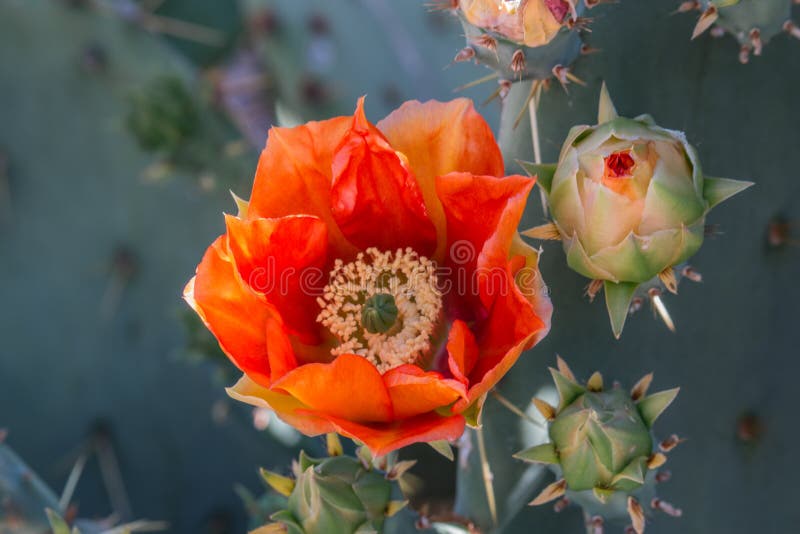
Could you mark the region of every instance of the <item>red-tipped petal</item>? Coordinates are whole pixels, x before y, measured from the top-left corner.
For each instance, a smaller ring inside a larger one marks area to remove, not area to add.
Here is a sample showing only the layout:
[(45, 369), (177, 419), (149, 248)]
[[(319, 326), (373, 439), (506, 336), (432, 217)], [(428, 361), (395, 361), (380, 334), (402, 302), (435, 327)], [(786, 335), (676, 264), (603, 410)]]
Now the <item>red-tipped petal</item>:
[(422, 255), (431, 256), (436, 246), (436, 231), (427, 213), (420, 188), (411, 170), (377, 129), (367, 121), (363, 108), (364, 100), (363, 96), (359, 101), (351, 126), (338, 149), (333, 161), (333, 179), (331, 191), (331, 208), (334, 218), (347, 239), (361, 248), (376, 247), (380, 250), (393, 250), (410, 246)]
[(339, 117), (325, 121), (312, 122), (292, 128), (273, 127), (270, 131), (266, 146), (260, 157), (248, 209), (248, 218), (275, 218), (290, 215), (313, 215), (319, 217), (328, 229), (328, 238), (333, 251), (332, 256), (339, 258), (351, 258), (357, 253), (356, 248), (345, 239), (335, 222), (331, 210), (331, 171), (334, 154), (352, 123), (351, 117)]
[(476, 176), (464, 173), (453, 173), (436, 179), (437, 192), (442, 202), (447, 220), (448, 254), (445, 263), (454, 269), (455, 282), (465, 280), (458, 289), (460, 299), (467, 308), (482, 305), (486, 309), (490, 308), (495, 297), (508, 288), (499, 287), (505, 282), (504, 274), (511, 248), (529, 193), (535, 182), (533, 179), (521, 176), (498, 178), (490, 176)]
[(330, 363), (315, 363), (303, 365), (293, 370), (273, 384), (273, 389), (285, 391), (316, 412), (360, 423), (389, 422), (393, 418), (392, 403), (382, 377), (374, 365), (361, 356), (342, 354)]
[(426, 372), (414, 365), (404, 365), (395, 368), (384, 374), (383, 378), (388, 390), (392, 402), (395, 419), (404, 419), (426, 413), (452, 404), (457, 398), (466, 396), (466, 390), (463, 384), (457, 381), (444, 379), (441, 374), (434, 372)]
[[(472, 317), (477, 321), (472, 328), (477, 341), (479, 358), (468, 376), (471, 388), (468, 395), (471, 402), (487, 392), (513, 365), (521, 353), (545, 335), (549, 329), (551, 305), (537, 267), (538, 254), (520, 240), (517, 230), (533, 180), (518, 176), (504, 178), (451, 174), (437, 179), (437, 188), (447, 216), (448, 238), (451, 248), (460, 247), (469, 253), (452, 251), (448, 264), (456, 270), (456, 278), (471, 281), (451, 299), (457, 315)], [(467, 403), (459, 401), (455, 410), (466, 408)], [(483, 311), (465, 313), (463, 309)]]
[(319, 295), (328, 279), (324, 270), (327, 246), (327, 229), (320, 218), (309, 216), (291, 216), (275, 219), (250, 219), (244, 220), (228, 215), (226, 219), (228, 234), (228, 245), (242, 280), (256, 292), (264, 294), (269, 302), (275, 306), (291, 332), (307, 343), (319, 342), (316, 318), (319, 308), (314, 297)]

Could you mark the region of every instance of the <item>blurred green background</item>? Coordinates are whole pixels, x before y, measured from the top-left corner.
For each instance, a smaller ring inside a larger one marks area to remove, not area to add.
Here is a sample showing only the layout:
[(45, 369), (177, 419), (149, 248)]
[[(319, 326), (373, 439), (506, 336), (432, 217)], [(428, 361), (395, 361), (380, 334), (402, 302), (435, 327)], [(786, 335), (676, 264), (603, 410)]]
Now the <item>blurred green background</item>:
[[(285, 469), (299, 445), (318, 454), (322, 440), (301, 440), (271, 423), (266, 432), (254, 428), (252, 410), (228, 400), (223, 389), (235, 376), (227, 363), (213, 360), (214, 342), (188, 318), (179, 295), (206, 247), (223, 229), (222, 212), (235, 210), (229, 190), (247, 198), (258, 154), (270, 123), (288, 124), (352, 112), (357, 97), (367, 93), (367, 116), (377, 121), (405, 99), (451, 99), (454, 88), (486, 75), (484, 68), (450, 62), (464, 43), (459, 22), (414, 0), (176, 0), (132, 2), (112, 0), (0, 0), (0, 428), (9, 429), (7, 441), (57, 493), (88, 443), (114, 452), (124, 490), (109, 492), (96, 456), (89, 461), (74, 495), (80, 517), (98, 518), (117, 510), (128, 517), (167, 520), (173, 533), (244, 533), (249, 519), (235, 484), (261, 495), (257, 466)], [(553, 332), (525, 358), (499, 389), (521, 407), (550, 379), (544, 369), (561, 353), (584, 379), (596, 369), (627, 384), (655, 369), (657, 388), (683, 386), (682, 394), (656, 429), (690, 438), (669, 460), (674, 480), (660, 488), (664, 497), (684, 509), (684, 519), (659, 518), (647, 532), (795, 532), (800, 519), (796, 504), (797, 450), (798, 311), (800, 262), (800, 112), (796, 106), (800, 81), (800, 44), (782, 35), (743, 67), (732, 39), (688, 41), (695, 17), (669, 16), (678, 2), (626, 0), (597, 10), (588, 43), (603, 51), (580, 61), (575, 71), (589, 86), (551, 89), (544, 97), (540, 117), (545, 160), (553, 160), (570, 125), (594, 121), (599, 81), (606, 79), (621, 114), (651, 113), (664, 127), (686, 130), (710, 174), (757, 181), (757, 186), (711, 214), (722, 233), (709, 241), (693, 263), (706, 276), (703, 285), (683, 284), (680, 297), (666, 299), (679, 327), (673, 335), (644, 310), (629, 321), (622, 342), (613, 341), (601, 301), (589, 305), (580, 295), (586, 282), (565, 269), (560, 247), (546, 244), (542, 270), (556, 304)], [(537, 491), (537, 476), (509, 455), (525, 445), (531, 430), (490, 399), (485, 419), (502, 519), (510, 532), (581, 532), (577, 508), (556, 516), (549, 507), (519, 510)], [(415, 472), (426, 481), (421, 498), (432, 506), (452, 499), (458, 470), (457, 511), (485, 524), (487, 512), (472, 450), (451, 465), (418, 446), (407, 454), (424, 459)], [(510, 172), (518, 172), (514, 158), (532, 159), (528, 123), (509, 129), (526, 91), (521, 85), (510, 94), (502, 141)], [(460, 93), (482, 103), (494, 89), (491, 82)], [(500, 107), (497, 101), (479, 109), (494, 127), (500, 128)], [(534, 196), (524, 224), (539, 224), (544, 216)], [(768, 233), (786, 238), (769, 245)]]

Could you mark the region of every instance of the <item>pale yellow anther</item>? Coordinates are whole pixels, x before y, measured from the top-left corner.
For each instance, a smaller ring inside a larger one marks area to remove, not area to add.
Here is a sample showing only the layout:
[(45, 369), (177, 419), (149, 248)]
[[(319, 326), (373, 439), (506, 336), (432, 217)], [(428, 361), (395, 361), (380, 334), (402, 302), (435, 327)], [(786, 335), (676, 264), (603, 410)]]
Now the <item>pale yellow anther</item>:
[[(331, 351), (333, 355), (350, 354), (360, 355), (370, 360), (381, 373), (404, 364), (415, 363), (430, 352), (432, 337), (439, 321), (442, 308), (442, 296), (438, 289), (435, 263), (408, 248), (390, 252), (381, 252), (373, 247), (358, 255), (355, 261), (347, 264), (340, 260), (336, 260), (323, 296), (317, 300), (322, 310), (316, 320), (327, 327), (340, 343)], [(371, 333), (361, 324), (362, 310), (366, 302), (377, 293), (393, 295), (398, 312), (394, 327), (384, 333)]]

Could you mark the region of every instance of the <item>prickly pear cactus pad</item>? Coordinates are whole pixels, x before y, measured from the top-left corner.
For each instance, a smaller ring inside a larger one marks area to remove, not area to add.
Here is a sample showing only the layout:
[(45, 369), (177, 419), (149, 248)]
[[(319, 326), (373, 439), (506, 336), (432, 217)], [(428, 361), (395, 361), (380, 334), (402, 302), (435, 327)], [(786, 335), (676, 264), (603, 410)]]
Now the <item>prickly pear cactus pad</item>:
[(740, 46), (739, 59), (741, 63), (749, 63), (750, 55), (761, 56), (764, 46), (771, 40), (783, 32), (800, 40), (800, 29), (792, 19), (792, 5), (800, 3), (795, 0), (689, 0), (681, 4), (677, 10), (683, 12), (699, 10), (700, 15), (692, 34), (692, 40), (709, 31), (715, 38), (729, 34), (737, 40)]
[(706, 215), (711, 208), (753, 184), (752, 183), (708, 176), (702, 170), (696, 149), (687, 142), (684, 133), (658, 127), (650, 116), (643, 115), (633, 119), (619, 117), (604, 84), (601, 92), (597, 126), (576, 126), (570, 130), (556, 165), (521, 164), (527, 171), (539, 178), (539, 184), (547, 199), (553, 221), (522, 233), (533, 238), (562, 240), (569, 267), (593, 281), (588, 290), (591, 299), (603, 287), (614, 336), (620, 336), (634, 296), (639, 286), (658, 277), (669, 291), (677, 292), (675, 268), (696, 253), (704, 240)]
[(626, 521), (637, 534), (644, 533), (646, 509), (660, 510), (674, 516), (681, 516), (681, 511), (655, 496), (655, 483), (665, 475), (656, 471), (668, 461), (665, 455), (681, 442), (675, 434), (659, 443), (652, 431), (653, 424), (679, 393), (677, 388), (647, 395), (653, 374), (646, 375), (629, 392), (617, 384), (607, 387), (600, 372), (595, 372), (584, 385), (579, 383), (565, 362), (558, 357), (558, 369), (550, 369), (560, 401), (557, 408), (538, 398), (533, 399), (535, 406), (548, 422), (549, 442), (519, 452), (515, 456), (522, 460), (551, 466), (560, 479), (545, 488), (530, 504), (540, 505), (559, 499), (557, 507), (562, 509), (572, 503), (582, 506), (588, 527), (593, 532), (609, 521)]

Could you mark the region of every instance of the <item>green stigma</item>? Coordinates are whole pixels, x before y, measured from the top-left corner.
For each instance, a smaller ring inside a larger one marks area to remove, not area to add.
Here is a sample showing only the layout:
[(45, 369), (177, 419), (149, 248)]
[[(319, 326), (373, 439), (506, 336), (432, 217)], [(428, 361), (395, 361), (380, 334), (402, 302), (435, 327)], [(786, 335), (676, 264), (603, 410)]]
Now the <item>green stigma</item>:
[(379, 293), (370, 297), (364, 305), (361, 315), (361, 322), (365, 330), (373, 334), (381, 333), (385, 333), (393, 327), (397, 319), (398, 314), (398, 310), (393, 296), (385, 293)]

